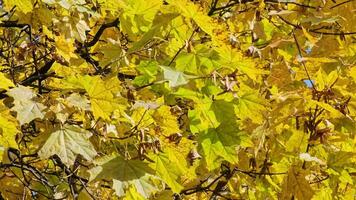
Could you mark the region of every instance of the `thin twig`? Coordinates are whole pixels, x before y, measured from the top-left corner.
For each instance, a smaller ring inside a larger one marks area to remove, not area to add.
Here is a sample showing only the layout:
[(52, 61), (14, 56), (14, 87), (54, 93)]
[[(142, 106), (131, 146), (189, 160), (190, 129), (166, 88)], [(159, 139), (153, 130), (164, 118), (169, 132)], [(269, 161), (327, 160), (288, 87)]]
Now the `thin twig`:
[(169, 66), (173, 63), (176, 58), (185, 47), (187, 43), (189, 43), (192, 39), (194, 35), (198, 30), (200, 28), (195, 28), (192, 33), (188, 40), (187, 40), (185, 44), (182, 45), (173, 57), (168, 65)]
[(302, 65), (304, 69), (311, 84), (314, 91), (316, 91), (315, 85), (314, 84), (311, 78), (304, 62), (302, 52), (297, 39), (295, 35), (294, 30), (292, 33), (298, 50)]
[[(349, 35), (356, 35), (356, 32), (352, 31), (353, 32), (330, 32), (318, 31), (318, 29), (310, 29), (307, 31), (314, 33), (326, 35), (338, 35), (342, 36)], [(302, 29), (302, 27), (300, 25), (294, 24), (291, 22), (285, 19), (279, 15), (276, 16), (279, 17), (282, 21), (291, 26), (297, 29)]]
[(342, 2), (335, 5), (329, 8), (329, 9), (333, 9), (344, 4), (354, 1), (355, 0), (348, 0), (343, 2)]
[(95, 35), (91, 41), (85, 44), (86, 47), (91, 47), (95, 45), (99, 40), (104, 31), (108, 28), (115, 27), (117, 27), (119, 23), (119, 18), (116, 19), (112, 22), (104, 24), (102, 24), (98, 31), (97, 31)]

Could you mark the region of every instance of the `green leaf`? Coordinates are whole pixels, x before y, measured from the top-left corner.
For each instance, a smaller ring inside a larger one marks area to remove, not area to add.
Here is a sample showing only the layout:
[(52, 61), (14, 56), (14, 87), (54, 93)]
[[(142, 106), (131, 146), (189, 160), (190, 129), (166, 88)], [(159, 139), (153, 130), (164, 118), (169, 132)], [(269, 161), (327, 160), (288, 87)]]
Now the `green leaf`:
[(150, 165), (156, 172), (159, 177), (170, 187), (173, 192), (178, 193), (184, 188), (180, 183), (180, 177), (184, 175), (188, 170), (185, 165), (186, 161), (182, 160), (178, 157), (177, 152), (173, 151), (169, 148), (168, 148), (163, 152), (159, 152), (161, 153), (151, 155), (150, 158), (155, 162), (150, 164)]
[(161, 33), (161, 29), (163, 28), (170, 23), (173, 19), (177, 17), (179, 15), (176, 13), (162, 13), (160, 14), (155, 16), (154, 20), (153, 21), (152, 26), (149, 30), (149, 31), (144, 34), (139, 41), (135, 42), (133, 45), (133, 47), (128, 50), (128, 53), (134, 52), (135, 51), (147, 44), (151, 40), (158, 34)]
[(215, 129), (210, 129), (205, 133), (200, 133), (200, 137), (199, 140), (201, 144), (202, 153), (203, 153), (205, 161), (209, 170), (213, 170), (219, 167), (223, 161), (227, 161), (231, 163), (235, 163), (238, 161), (237, 152), (237, 147), (240, 145), (247, 147), (248, 146), (253, 146), (251, 140), (246, 136), (244, 132), (240, 131), (237, 127), (226, 125), (222, 125)]
[(336, 152), (331, 152), (329, 156), (328, 157), (327, 164), (329, 167), (334, 169), (338, 171), (338, 170), (345, 169), (345, 167), (354, 167), (356, 162), (356, 153), (352, 152), (338, 151)]
[(217, 69), (219, 65), (218, 63), (219, 57), (218, 53), (210, 48), (208, 48), (204, 45), (195, 45), (194, 50), (188, 53), (180, 53), (175, 62), (176, 63), (175, 68), (180, 71), (185, 72), (192, 73), (190, 74), (205, 76), (203, 75), (210, 74), (216, 67)]
[(113, 188), (118, 196), (121, 196), (125, 195), (125, 190), (129, 188), (130, 184), (134, 186), (138, 193), (147, 199), (152, 194), (161, 189), (156, 185), (160, 183), (159, 182), (158, 178), (154, 175), (154, 171), (144, 162), (137, 160), (125, 160), (123, 157), (116, 155), (102, 157), (94, 162), (97, 166), (89, 170), (90, 176), (90, 180), (99, 179), (108, 179), (113, 180)]
[(223, 100), (217, 100), (212, 103), (211, 108), (214, 112), (217, 120), (222, 124), (235, 124), (237, 119), (234, 107), (234, 103)]
[(142, 61), (136, 68), (140, 73), (140, 75), (134, 78), (136, 79), (133, 80), (133, 84), (140, 86), (146, 85), (156, 80), (156, 76), (158, 72), (159, 67), (157, 62), (151, 61)]
[(62, 162), (68, 166), (73, 165), (77, 155), (82, 155), (86, 160), (91, 161), (97, 155), (96, 151), (93, 146), (89, 140), (89, 137), (91, 137), (91, 132), (87, 131), (76, 126), (68, 125), (64, 125), (61, 129), (56, 131), (52, 133), (47, 140), (38, 153), (41, 158), (45, 159), (56, 154), (60, 157)]
[(124, 3), (122, 7), (124, 8), (122, 15), (120, 18), (120, 24), (121, 28), (131, 36), (139, 32), (147, 32), (152, 24), (153, 20), (155, 16), (162, 4), (162, 1), (158, 0), (147, 1), (143, 0), (138, 0), (134, 1), (123, 1)]

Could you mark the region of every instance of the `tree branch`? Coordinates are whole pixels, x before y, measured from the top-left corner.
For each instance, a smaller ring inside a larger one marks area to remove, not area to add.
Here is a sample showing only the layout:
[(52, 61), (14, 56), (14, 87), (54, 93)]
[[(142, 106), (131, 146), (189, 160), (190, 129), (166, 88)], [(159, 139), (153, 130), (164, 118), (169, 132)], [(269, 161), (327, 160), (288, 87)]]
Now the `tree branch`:
[(50, 61), (45, 64), (42, 68), (38, 70), (22, 81), (21, 82), (20, 84), (26, 86), (31, 85), (34, 81), (38, 80), (41, 81), (48, 77), (50, 77), (51, 76), (45, 74), (50, 70), (55, 61), (56, 60), (52, 59)]
[(97, 31), (95, 35), (91, 41), (85, 44), (86, 47), (90, 47), (95, 45), (99, 40), (101, 36), (105, 30), (105, 29), (113, 27), (117, 27), (119, 23), (119, 19), (118, 18), (116, 19), (112, 22), (104, 24), (102, 24), (98, 31)]

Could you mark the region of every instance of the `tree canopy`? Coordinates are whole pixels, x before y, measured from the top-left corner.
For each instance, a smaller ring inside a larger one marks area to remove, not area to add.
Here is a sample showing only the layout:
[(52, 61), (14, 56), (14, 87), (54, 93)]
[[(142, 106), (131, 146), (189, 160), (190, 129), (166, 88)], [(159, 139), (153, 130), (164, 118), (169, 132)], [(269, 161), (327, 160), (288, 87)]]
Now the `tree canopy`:
[(354, 199), (356, 194), (356, 21), (356, 2), (351, 0), (87, 0), (2, 0), (0, 7), (0, 199), (123, 199), (130, 200), (153, 199), (268, 199), (299, 200)]

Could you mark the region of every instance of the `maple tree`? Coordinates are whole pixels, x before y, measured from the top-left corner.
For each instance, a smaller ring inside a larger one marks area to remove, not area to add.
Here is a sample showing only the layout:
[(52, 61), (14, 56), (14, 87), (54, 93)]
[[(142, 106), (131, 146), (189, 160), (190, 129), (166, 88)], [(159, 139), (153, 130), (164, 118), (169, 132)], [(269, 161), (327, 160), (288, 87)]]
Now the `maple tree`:
[(256, 199), (315, 199), (354, 199), (356, 194), (356, 38), (355, 1), (349, 0), (191, 0), (2, 0), (0, 6), (0, 199)]

